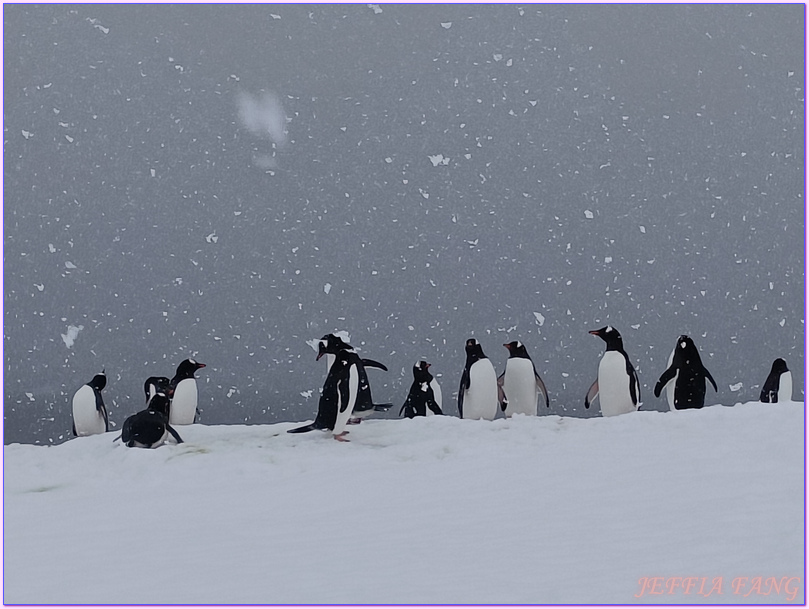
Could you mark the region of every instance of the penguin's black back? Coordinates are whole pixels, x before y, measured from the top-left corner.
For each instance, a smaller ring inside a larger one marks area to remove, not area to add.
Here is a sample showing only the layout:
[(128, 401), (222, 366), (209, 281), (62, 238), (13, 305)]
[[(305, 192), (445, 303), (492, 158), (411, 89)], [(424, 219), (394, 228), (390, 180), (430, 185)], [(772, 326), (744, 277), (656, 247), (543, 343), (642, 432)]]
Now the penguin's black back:
[(766, 403), (773, 402), (778, 402), (779, 398), (778, 396), (780, 388), (780, 380), (783, 373), (788, 372), (788, 368), (785, 360), (781, 358), (777, 358), (773, 362), (770, 372), (762, 388), (760, 396), (760, 401)]

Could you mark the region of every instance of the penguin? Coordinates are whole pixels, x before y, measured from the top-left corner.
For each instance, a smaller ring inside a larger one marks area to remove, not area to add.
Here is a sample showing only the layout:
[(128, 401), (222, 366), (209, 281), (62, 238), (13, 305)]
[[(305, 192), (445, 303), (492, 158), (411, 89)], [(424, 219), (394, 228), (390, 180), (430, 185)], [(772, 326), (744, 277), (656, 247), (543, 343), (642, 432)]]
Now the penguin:
[(501, 408), (507, 418), (515, 414), (536, 415), (539, 395), (543, 395), (545, 406), (549, 408), (549, 399), (547, 390), (530, 357), (525, 346), (519, 341), (514, 341), (502, 345), (509, 351), (509, 355), (504, 372), (498, 378), (499, 400)]
[(602, 416), (613, 416), (636, 411), (639, 407), (640, 397), (640, 388), (637, 374), (624, 349), (621, 335), (616, 329), (610, 326), (606, 326), (598, 330), (593, 330), (588, 333), (602, 338), (606, 344), (606, 350), (599, 364), (597, 378), (588, 391), (585, 400), (585, 408), (589, 408), (590, 404), (598, 397), (601, 406)]
[(767, 403), (775, 403), (779, 402), (792, 401), (792, 375), (784, 359), (778, 358), (773, 361), (771, 370), (763, 386), (760, 396), (760, 401)]
[(156, 448), (165, 443), (169, 436), (173, 437), (177, 444), (184, 442), (169, 423), (170, 401), (166, 392), (158, 391), (151, 397), (147, 408), (127, 418), (123, 424), (120, 438), (127, 447)]
[[(360, 385), (357, 399), (352, 416), (349, 420), (349, 424), (357, 424), (374, 412), (383, 412), (392, 407), (393, 403), (385, 403), (377, 404), (373, 402), (370, 385), (366, 371), (367, 368), (376, 368), (387, 371), (387, 367), (377, 361), (366, 358), (360, 358), (361, 366), (359, 370), (360, 380)], [(352, 346), (340, 337), (334, 334), (327, 334), (322, 337), (318, 343), (320, 356), (326, 355), (327, 367), (327, 374), (339, 350), (354, 350)]]
[(76, 391), (72, 399), (72, 411), (73, 425), (72, 429), (74, 436), (85, 436), (104, 433), (109, 431), (109, 418), (101, 393), (106, 385), (107, 378), (103, 369), (102, 373), (95, 375), (92, 380), (84, 385)]
[(422, 360), (413, 365), (413, 373), (414, 379), (406, 399), (399, 413), (400, 418), (403, 414), (408, 418), (413, 418), (417, 416), (423, 416), (442, 415), (442, 395), (440, 387), (435, 379), (429, 371), (431, 364)]
[(167, 377), (156, 377), (154, 376), (147, 379), (144, 384), (144, 390), (147, 406), (149, 402), (154, 395), (159, 392), (165, 393), (171, 399), (171, 392), (169, 391), (170, 381)]
[(311, 424), (289, 430), (288, 433), (303, 433), (317, 429), (324, 430), (331, 430), (335, 440), (348, 442), (345, 428), (357, 402), (360, 391), (362, 374), (364, 370), (362, 360), (352, 348), (346, 348), (347, 343), (337, 343), (325, 337), (319, 342), (319, 349), (316, 361), (320, 360), (323, 355), (333, 355), (319, 401), (318, 411), (315, 421)]
[(173, 425), (189, 425), (196, 422), (198, 397), (197, 383), (194, 375), (197, 370), (207, 366), (192, 359), (187, 359), (179, 364), (175, 375), (171, 380), (169, 386), (170, 403), (169, 422)]
[(460, 384), (458, 396), (458, 410), (461, 418), (493, 420), (496, 416), (498, 408), (498, 392), (497, 375), (491, 362), (485, 355), (479, 342), (473, 338), (469, 338), (466, 342), (466, 361)]
[(668, 367), (661, 375), (654, 388), (654, 397), (659, 397), (663, 388), (666, 387), (666, 395), (670, 410), (698, 409), (704, 406), (707, 384), (708, 380), (713, 386), (715, 391), (719, 391), (715, 381), (710, 373), (703, 364), (697, 348), (691, 338), (686, 335), (680, 335), (668, 361)]

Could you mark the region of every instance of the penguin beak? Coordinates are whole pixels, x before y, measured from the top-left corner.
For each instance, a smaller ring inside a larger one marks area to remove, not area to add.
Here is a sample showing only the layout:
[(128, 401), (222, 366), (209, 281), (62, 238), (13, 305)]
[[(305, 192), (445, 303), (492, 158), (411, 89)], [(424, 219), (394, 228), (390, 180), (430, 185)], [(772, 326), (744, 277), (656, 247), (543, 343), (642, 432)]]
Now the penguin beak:
[(316, 357), (316, 361), (319, 361), (324, 354), (326, 354), (326, 347), (322, 341), (319, 345), (319, 348), (318, 353)]
[(599, 335), (599, 331), (597, 330), (593, 330), (588, 332), (589, 334), (597, 336)]

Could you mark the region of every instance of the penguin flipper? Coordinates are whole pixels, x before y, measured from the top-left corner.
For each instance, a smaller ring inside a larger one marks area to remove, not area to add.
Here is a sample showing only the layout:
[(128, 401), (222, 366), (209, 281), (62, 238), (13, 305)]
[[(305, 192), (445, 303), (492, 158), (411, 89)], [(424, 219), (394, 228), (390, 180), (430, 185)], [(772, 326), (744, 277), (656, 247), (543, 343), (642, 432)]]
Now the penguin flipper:
[(536, 383), (539, 390), (542, 394), (544, 398), (546, 404), (546, 408), (549, 408), (549, 396), (545, 385), (542, 379), (536, 371), (535, 372)]
[(459, 416), (463, 419), (463, 402), (465, 390), (469, 388), (470, 384), (470, 379), (469, 374), (467, 369), (464, 369), (461, 380), (458, 395), (458, 404)]
[(304, 433), (318, 429), (313, 422), (310, 424), (306, 425), (296, 428), (288, 430), (287, 429), (287, 433), (293, 433), (295, 434), (300, 433)]
[(427, 407), (436, 415), (443, 415), (443, 413), (441, 409), (435, 400), (429, 400), (427, 403)]
[(635, 370), (628, 357), (626, 357), (626, 371), (629, 377), (629, 385), (630, 395), (633, 405), (637, 406), (640, 400), (640, 385), (636, 370)]
[(364, 367), (369, 368), (376, 368), (380, 369), (384, 371), (388, 371), (386, 366), (374, 360), (370, 359), (363, 358), (361, 361)]
[(707, 369), (703, 367), (703, 368), (707, 381), (708, 379), (713, 386), (715, 391), (718, 392), (718, 388), (716, 383), (711, 374)]
[(177, 432), (173, 427), (167, 423), (166, 426), (166, 430), (173, 436), (177, 443), (177, 444), (182, 443), (183, 443), (183, 441)]
[(670, 366), (667, 370), (663, 372), (656, 384), (654, 388), (654, 393), (655, 397), (660, 397), (661, 392), (664, 387), (676, 376), (677, 370), (674, 366)]
[[(72, 425), (72, 431), (74, 436), (77, 437), (78, 437), (78, 435), (76, 431), (75, 422), (75, 420)], [(762, 394), (763, 396), (763, 393)]]
[(589, 408), (590, 404), (591, 404), (598, 398), (599, 390), (598, 379), (595, 380), (588, 391), (585, 398), (585, 408)]

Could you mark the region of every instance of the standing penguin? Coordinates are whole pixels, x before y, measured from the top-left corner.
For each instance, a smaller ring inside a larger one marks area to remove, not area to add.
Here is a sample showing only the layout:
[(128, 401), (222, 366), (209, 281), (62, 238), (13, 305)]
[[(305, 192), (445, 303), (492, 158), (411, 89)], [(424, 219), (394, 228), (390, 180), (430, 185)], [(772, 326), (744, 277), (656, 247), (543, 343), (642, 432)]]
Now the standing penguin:
[(347, 442), (345, 429), (357, 401), (361, 384), (361, 374), (364, 370), (362, 361), (352, 348), (346, 348), (324, 337), (319, 343), (319, 349), (316, 361), (324, 355), (334, 355), (320, 397), (317, 416), (313, 423), (290, 430), (287, 433), (302, 433), (318, 429), (331, 430), (335, 440)]
[(771, 402), (775, 403), (779, 402), (792, 401), (792, 375), (787, 366), (785, 360), (781, 358), (776, 358), (773, 363), (771, 370), (763, 386), (760, 396), (760, 401), (767, 403)]
[(169, 393), (171, 397), (169, 417), (169, 422), (174, 425), (189, 425), (196, 422), (197, 414), (198, 392), (196, 379), (194, 375), (197, 370), (207, 366), (192, 359), (187, 359), (179, 364), (175, 375), (169, 383)]
[(588, 332), (603, 339), (606, 344), (606, 350), (599, 364), (597, 378), (588, 391), (585, 400), (585, 408), (589, 408), (590, 404), (598, 397), (603, 417), (612, 416), (633, 412), (638, 410), (640, 399), (640, 389), (637, 374), (624, 349), (621, 335), (616, 329), (610, 326), (606, 327)]
[(413, 373), (414, 379), (406, 399), (399, 413), (399, 417), (404, 413), (404, 417), (411, 418), (421, 416), (442, 415), (442, 395), (440, 387), (428, 369), (432, 365), (422, 360), (413, 365)]
[(692, 339), (685, 334), (678, 337), (677, 342), (669, 358), (667, 368), (660, 377), (654, 388), (654, 397), (659, 397), (663, 388), (666, 387), (666, 395), (670, 410), (698, 409), (704, 407), (707, 380), (711, 383), (717, 392), (717, 386), (712, 376), (702, 363), (699, 352)]
[(545, 386), (523, 344), (517, 340), (503, 345), (509, 351), (509, 355), (504, 372), (498, 379), (500, 405), (506, 417), (510, 417), (516, 414), (537, 415), (537, 407), (539, 395), (543, 396), (546, 407), (549, 407), (549, 397)]
[[(386, 371), (388, 370), (382, 363), (366, 358), (360, 358), (361, 365), (358, 370), (360, 381), (357, 398), (352, 415), (349, 419), (349, 424), (357, 424), (374, 412), (385, 411), (392, 407), (393, 403), (374, 403), (366, 370), (368, 368), (376, 368)], [(327, 364), (327, 374), (330, 369), (338, 353), (342, 350), (354, 351), (353, 347), (340, 337), (334, 334), (327, 334), (322, 337), (318, 344), (319, 358), (325, 355)]]
[(170, 380), (166, 377), (157, 377), (153, 376), (148, 378), (144, 383), (144, 391), (146, 398), (146, 402), (147, 406), (154, 395), (159, 392), (165, 393), (171, 399), (171, 393), (169, 392)]
[(102, 373), (95, 375), (91, 381), (84, 385), (75, 392), (72, 401), (73, 432), (74, 436), (85, 436), (104, 433), (109, 430), (109, 418), (101, 393), (106, 385), (106, 373), (102, 369)]
[(149, 400), (147, 408), (127, 418), (122, 427), (121, 439), (127, 447), (156, 448), (162, 445), (167, 439), (171, 435), (178, 444), (183, 442), (180, 436), (171, 426), (168, 421), (170, 405), (169, 396), (164, 392), (158, 390)]
[(493, 420), (496, 416), (498, 407), (498, 392), (497, 375), (491, 362), (485, 355), (479, 342), (473, 338), (469, 338), (466, 342), (466, 361), (460, 384), (458, 396), (458, 410), (461, 418)]

